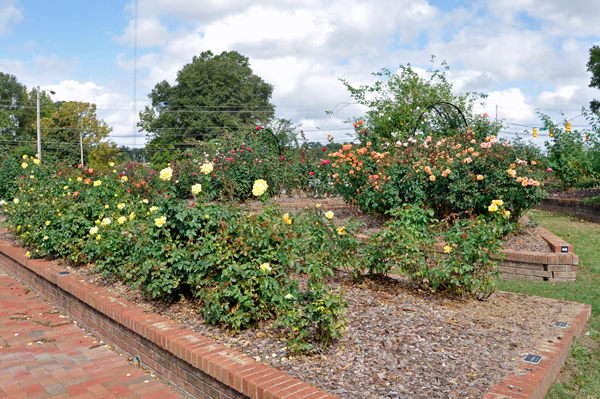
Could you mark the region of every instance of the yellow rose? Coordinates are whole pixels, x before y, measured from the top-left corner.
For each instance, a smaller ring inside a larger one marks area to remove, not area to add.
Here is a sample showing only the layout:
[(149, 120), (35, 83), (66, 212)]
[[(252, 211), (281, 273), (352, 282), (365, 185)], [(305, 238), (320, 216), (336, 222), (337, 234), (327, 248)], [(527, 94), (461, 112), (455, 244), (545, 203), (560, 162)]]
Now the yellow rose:
[(171, 167), (167, 167), (167, 168), (161, 170), (159, 175), (160, 179), (164, 181), (171, 180), (173, 173), (173, 171)]
[(266, 181), (262, 179), (257, 179), (254, 183), (252, 192), (254, 196), (260, 197), (261, 196), (266, 192), (269, 186), (268, 185)]
[(202, 191), (202, 187), (201, 184), (196, 184), (192, 186), (191, 189), (193, 195), (196, 196)]
[(334, 214), (332, 211), (329, 211), (324, 214), (326, 218), (331, 219), (333, 218)]
[(444, 252), (449, 253), (451, 252), (451, 247), (448, 245), (447, 244), (444, 248)]
[(154, 219), (155, 220), (155, 224), (157, 227), (161, 227), (165, 224), (167, 220), (166, 216), (162, 216), (162, 217)]
[(268, 264), (270, 263), (264, 263), (262, 264), (261, 264), (260, 268), (262, 269), (260, 270), (267, 271), (271, 271), (272, 269), (270, 265)]
[(200, 169), (202, 173), (206, 175), (207, 174), (211, 173), (214, 169), (214, 167), (212, 163), (206, 163), (202, 165)]
[(489, 212), (496, 212), (498, 209), (497, 205), (493, 204), (491, 204), (488, 208)]

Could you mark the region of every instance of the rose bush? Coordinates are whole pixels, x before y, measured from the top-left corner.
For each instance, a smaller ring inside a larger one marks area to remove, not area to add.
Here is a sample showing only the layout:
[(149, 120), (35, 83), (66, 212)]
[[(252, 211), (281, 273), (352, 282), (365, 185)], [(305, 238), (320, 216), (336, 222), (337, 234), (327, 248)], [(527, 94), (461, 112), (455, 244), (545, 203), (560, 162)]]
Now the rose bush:
[[(490, 135), (481, 140), (476, 140), (477, 134), (467, 129), (459, 135), (436, 140), (429, 136), (423, 139), (409, 137), (406, 141), (391, 141), (380, 140), (381, 144), (378, 148), (370, 142), (363, 142), (359, 145), (345, 145), (341, 150), (329, 154), (333, 161), (335, 188), (347, 202), (357, 205), (363, 210), (384, 213), (405, 203), (418, 205), (422, 204), (434, 210), (436, 218), (444, 218), (454, 213), (469, 212), (473, 214), (485, 214), (490, 201), (496, 198), (503, 198), (515, 221), (527, 209), (540, 202), (544, 192), (540, 182), (541, 174), (534, 161), (519, 159), (510, 144)], [(358, 127), (359, 133), (365, 128)]]
[[(66, 257), (77, 264), (94, 263), (98, 271), (108, 278), (116, 278), (140, 290), (147, 296), (172, 301), (191, 294), (201, 300), (203, 314), (209, 322), (225, 324), (234, 330), (251, 327), (264, 320), (276, 319), (290, 330), (290, 349), (299, 351), (311, 348), (316, 344), (324, 345), (345, 331), (345, 302), (341, 294), (333, 291), (324, 284), (323, 262), (333, 255), (328, 246), (318, 250), (305, 244), (312, 234), (330, 239), (335, 248), (344, 246), (348, 236), (331, 233), (333, 222), (322, 214), (312, 216), (310, 220), (301, 215), (284, 217), (280, 209), (266, 202), (263, 212), (257, 215), (245, 215), (236, 206), (212, 205), (199, 201), (195, 208), (175, 195), (181, 184), (176, 181), (176, 168), (165, 168), (157, 172), (147, 196), (132, 191), (131, 181), (139, 178), (129, 169), (127, 174), (93, 170), (74, 169), (64, 165), (55, 168), (33, 164), (26, 167), (34, 178), (19, 180), (17, 193), (13, 200), (2, 204), (3, 210), (10, 220), (10, 231), (36, 250), (29, 251), (31, 257)], [(301, 290), (292, 275), (301, 272), (308, 276), (307, 288)], [(258, 183), (258, 194), (265, 195), (268, 183)], [(197, 186), (191, 185), (186, 189), (197, 191)], [(322, 220), (321, 224), (314, 226), (315, 220)], [(344, 262), (338, 259), (336, 265)]]

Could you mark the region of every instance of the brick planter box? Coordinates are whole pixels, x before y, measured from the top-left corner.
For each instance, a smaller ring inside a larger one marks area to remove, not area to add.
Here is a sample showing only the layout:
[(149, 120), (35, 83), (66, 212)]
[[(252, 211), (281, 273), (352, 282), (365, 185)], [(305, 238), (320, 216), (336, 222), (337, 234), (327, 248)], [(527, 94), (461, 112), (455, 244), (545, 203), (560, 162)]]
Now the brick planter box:
[(577, 276), (577, 271), (579, 260), (578, 256), (573, 253), (573, 246), (567, 242), (546, 229), (541, 228), (540, 234), (548, 243), (554, 253), (547, 253), (524, 251), (504, 250), (505, 257), (503, 261), (499, 264), (498, 269), (502, 274), (502, 279), (522, 279), (534, 281), (545, 281), (562, 282), (575, 281)]
[(558, 212), (576, 215), (593, 221), (600, 222), (600, 204), (592, 205), (583, 205), (580, 200), (574, 199), (544, 198), (543, 198), (540, 205), (539, 205), (534, 208), (541, 210)]

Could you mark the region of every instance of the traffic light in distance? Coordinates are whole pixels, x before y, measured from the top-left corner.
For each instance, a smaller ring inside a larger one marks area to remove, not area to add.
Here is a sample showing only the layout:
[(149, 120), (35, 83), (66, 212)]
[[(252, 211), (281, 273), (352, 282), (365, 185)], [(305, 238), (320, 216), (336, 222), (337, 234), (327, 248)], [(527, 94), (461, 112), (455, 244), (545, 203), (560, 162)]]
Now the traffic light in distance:
[(533, 131), (533, 137), (537, 137), (537, 128), (534, 128)]
[(566, 125), (566, 130), (567, 132), (571, 132), (571, 123), (567, 122)]
[(586, 141), (589, 141), (589, 133), (586, 133)]

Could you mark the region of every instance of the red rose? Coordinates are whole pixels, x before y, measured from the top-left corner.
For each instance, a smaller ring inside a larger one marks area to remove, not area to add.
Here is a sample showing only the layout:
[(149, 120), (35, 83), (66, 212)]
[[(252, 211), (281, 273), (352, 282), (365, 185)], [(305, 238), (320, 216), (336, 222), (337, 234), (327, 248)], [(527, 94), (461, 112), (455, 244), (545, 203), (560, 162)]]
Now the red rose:
[(313, 176), (314, 172), (310, 171), (312, 172), (309, 172), (309, 176)]

